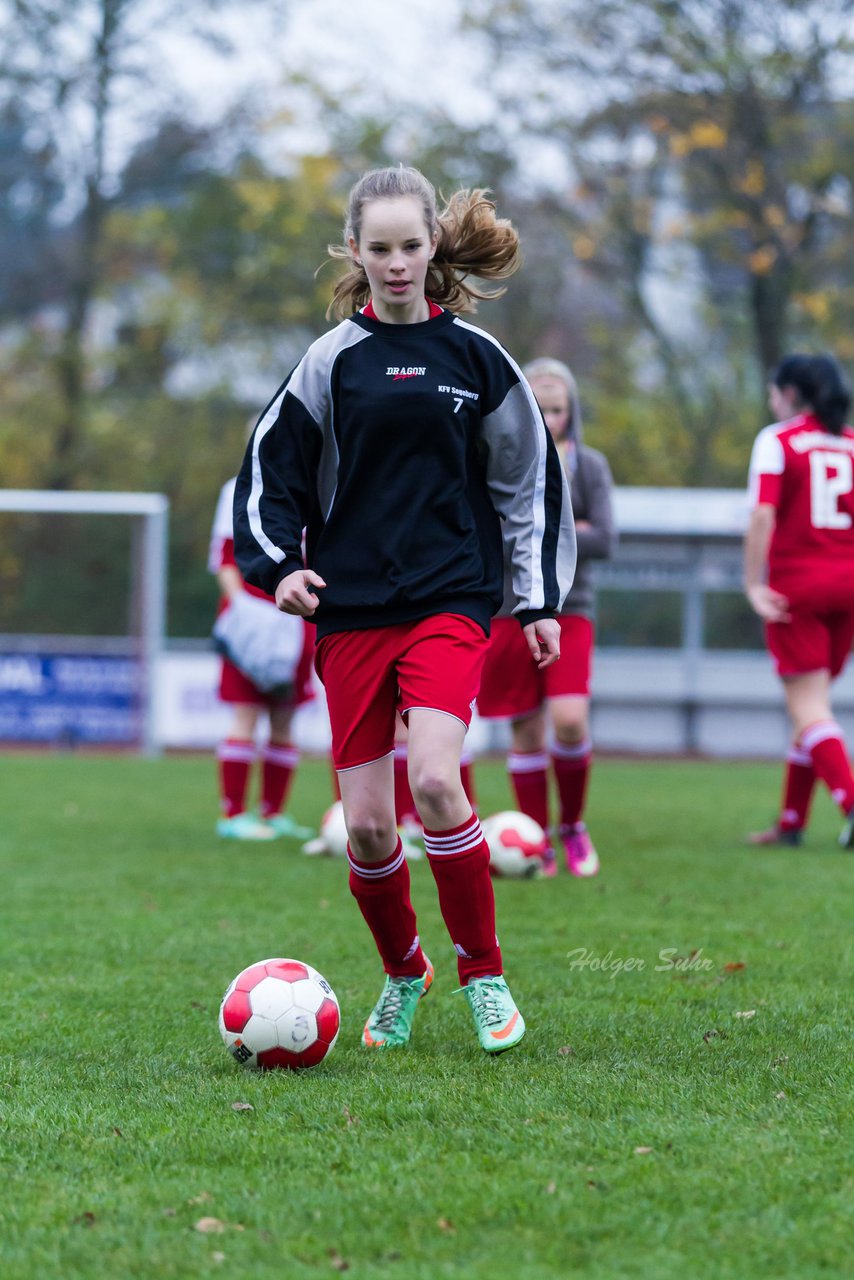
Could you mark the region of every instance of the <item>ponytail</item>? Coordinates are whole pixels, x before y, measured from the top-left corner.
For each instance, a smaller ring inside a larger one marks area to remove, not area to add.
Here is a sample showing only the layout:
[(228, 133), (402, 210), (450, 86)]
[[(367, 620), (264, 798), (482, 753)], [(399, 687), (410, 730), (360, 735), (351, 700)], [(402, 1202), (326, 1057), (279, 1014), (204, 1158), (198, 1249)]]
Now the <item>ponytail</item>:
[(838, 362), (831, 355), (821, 355), (814, 358), (812, 364), (813, 382), (814, 390), (809, 402), (815, 415), (830, 434), (840, 435), (846, 422), (851, 401), (851, 392)]
[(509, 220), (497, 218), (495, 204), (484, 189), (459, 190), (452, 195), (438, 218), (439, 236), (436, 252), (428, 270), (425, 292), (428, 298), (456, 313), (475, 312), (478, 301), (500, 297), (505, 292), (504, 288), (488, 291), (477, 287), (470, 280), (471, 275), (482, 280), (500, 280), (511, 276), (521, 266), (521, 254), (518, 234)]
[(348, 261), (346, 273), (336, 282), (327, 317), (346, 318), (370, 301), (370, 288), (364, 267), (357, 264), (348, 244), (351, 238), (359, 244), (364, 205), (372, 200), (412, 196), (420, 201), (428, 233), (437, 236), (437, 248), (426, 273), (425, 292), (428, 299), (457, 313), (476, 311), (477, 301), (501, 296), (503, 289), (487, 291), (472, 283), (471, 276), (483, 281), (505, 279), (517, 270), (521, 262), (518, 233), (508, 220), (496, 218), (495, 205), (485, 189), (461, 190), (452, 195), (441, 212), (437, 212), (435, 188), (417, 169), (402, 167), (370, 170), (351, 188), (344, 229), (344, 244), (328, 246), (329, 257)]
[(845, 424), (851, 401), (851, 393), (841, 368), (836, 360), (830, 355), (811, 356), (802, 354), (793, 354), (783, 359), (772, 377), (772, 381), (781, 390), (788, 387), (796, 391), (801, 407), (809, 408), (828, 433), (839, 435)]

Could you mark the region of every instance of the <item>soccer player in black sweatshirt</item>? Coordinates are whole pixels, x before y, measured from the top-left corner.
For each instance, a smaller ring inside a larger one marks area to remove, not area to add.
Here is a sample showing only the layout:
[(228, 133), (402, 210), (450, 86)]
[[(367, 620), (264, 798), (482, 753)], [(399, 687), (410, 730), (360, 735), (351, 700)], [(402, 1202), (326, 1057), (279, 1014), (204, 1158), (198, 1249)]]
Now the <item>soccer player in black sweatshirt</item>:
[(497, 341), (459, 317), (488, 293), (472, 282), (506, 278), (519, 264), (518, 235), (481, 191), (458, 191), (439, 213), (433, 187), (417, 170), (402, 167), (369, 171), (350, 192), (343, 245), (329, 249), (348, 266), (336, 285), (330, 310), (342, 321), (313, 344), (262, 414), (246, 453), (235, 491), (235, 550), (244, 578), (274, 595), (279, 608), (317, 622), (317, 670), (327, 692), (333, 749), (349, 837), (350, 887), (375, 940), (386, 972), (385, 986), (362, 1032), (365, 1046), (391, 1049), (408, 1043), (416, 1006), (432, 982), (433, 968), (421, 947), (394, 813), (393, 762), (395, 714), (399, 710), (409, 729), (409, 782), (424, 824), (425, 846), (480, 1043), (491, 1054), (517, 1045), (526, 1027), (503, 977), (487, 846), (460, 780), (460, 758), (487, 647), (490, 624), (507, 591), (533, 661), (543, 668), (559, 660), (560, 632), (555, 616), (571, 585), (575, 564), (575, 536), (565, 475), (530, 388), (520, 370)]

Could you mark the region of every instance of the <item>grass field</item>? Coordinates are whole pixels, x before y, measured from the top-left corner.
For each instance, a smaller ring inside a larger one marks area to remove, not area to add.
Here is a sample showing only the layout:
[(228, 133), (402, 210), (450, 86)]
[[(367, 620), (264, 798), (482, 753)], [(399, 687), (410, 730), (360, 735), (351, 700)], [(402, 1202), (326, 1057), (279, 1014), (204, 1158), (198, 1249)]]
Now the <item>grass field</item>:
[[(245, 1276), (255, 1280), (332, 1275), (408, 1280), (538, 1278), (851, 1277), (854, 1252), (851, 1020), (853, 856), (834, 847), (838, 818), (820, 796), (806, 850), (750, 853), (740, 843), (744, 831), (773, 815), (779, 770), (747, 764), (599, 762), (588, 817), (604, 862), (599, 879), (497, 884), (499, 924), (509, 979), (530, 1027), (522, 1047), (495, 1061), (477, 1048), (426, 865), (411, 870), (421, 933), (438, 973), (407, 1052), (377, 1057), (359, 1048), (360, 1027), (382, 984), (380, 970), (339, 861), (304, 859), (292, 843), (241, 847), (216, 841), (213, 763), (205, 759), (0, 757), (0, 935), (5, 995), (0, 1066), (2, 1109), (0, 1275), (5, 1279)], [(342, 1003), (342, 1032), (332, 1058), (311, 1073), (254, 1075), (236, 1068), (219, 1040), (215, 1019), (222, 990), (240, 967), (270, 954), (306, 958), (327, 976)], [(328, 766), (308, 761), (297, 778), (295, 816), (316, 820), (329, 801)], [(492, 761), (477, 770), (484, 813), (509, 804), (502, 765)]]

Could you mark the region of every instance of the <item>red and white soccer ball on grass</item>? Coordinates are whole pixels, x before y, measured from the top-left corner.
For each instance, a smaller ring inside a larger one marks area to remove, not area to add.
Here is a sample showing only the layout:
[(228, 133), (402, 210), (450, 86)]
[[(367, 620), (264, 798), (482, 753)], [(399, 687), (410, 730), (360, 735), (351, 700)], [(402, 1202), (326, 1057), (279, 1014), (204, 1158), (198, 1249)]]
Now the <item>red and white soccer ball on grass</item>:
[(482, 820), (483, 834), (490, 851), (490, 871), (495, 877), (510, 878), (530, 878), (542, 875), (544, 867), (548, 841), (545, 831), (535, 820), (523, 813), (515, 811), (503, 811)]
[(272, 958), (255, 963), (238, 974), (226, 991), (219, 1012), (219, 1029), (229, 1052), (241, 1066), (263, 1070), (278, 1068), (297, 1070), (316, 1066), (325, 1059), (335, 1045), (340, 1025), (340, 1007), (332, 988), (322, 975), (309, 965), (289, 958)]

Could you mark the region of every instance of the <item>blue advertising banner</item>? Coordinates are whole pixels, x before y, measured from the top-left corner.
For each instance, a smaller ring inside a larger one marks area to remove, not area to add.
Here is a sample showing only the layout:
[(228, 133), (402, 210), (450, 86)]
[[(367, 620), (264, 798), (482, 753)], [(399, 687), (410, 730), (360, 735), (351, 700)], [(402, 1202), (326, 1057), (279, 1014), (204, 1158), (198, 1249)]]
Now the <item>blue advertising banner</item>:
[(70, 746), (92, 744), (136, 744), (140, 741), (141, 723), (140, 707), (141, 667), (139, 659), (130, 656), (15, 652), (0, 654), (0, 741), (47, 743)]

